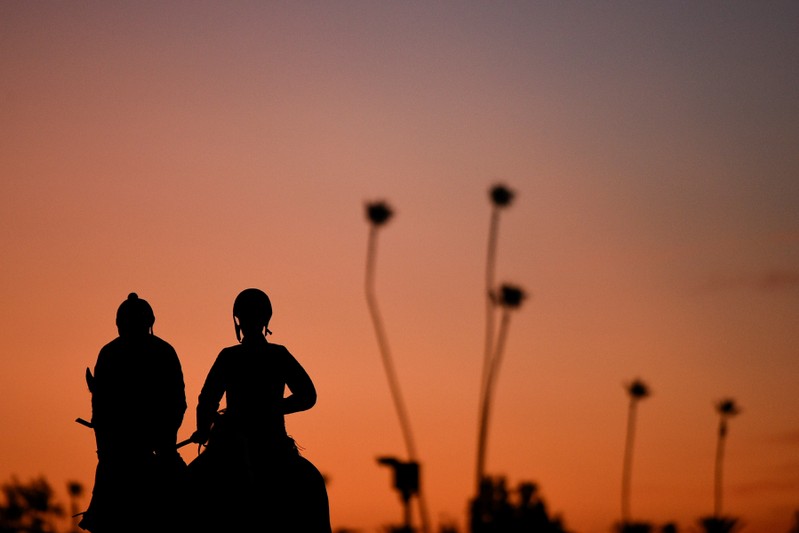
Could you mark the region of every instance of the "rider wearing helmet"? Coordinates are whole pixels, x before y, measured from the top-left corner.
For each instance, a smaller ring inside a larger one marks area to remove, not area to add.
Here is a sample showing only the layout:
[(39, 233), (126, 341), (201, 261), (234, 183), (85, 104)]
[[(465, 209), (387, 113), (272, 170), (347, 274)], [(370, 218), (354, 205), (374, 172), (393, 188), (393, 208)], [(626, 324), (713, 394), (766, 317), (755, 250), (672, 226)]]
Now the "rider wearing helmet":
[(136, 293), (130, 293), (127, 299), (122, 302), (117, 310), (116, 319), (116, 323), (120, 336), (124, 336), (128, 337), (134, 335), (152, 334), (155, 317), (151, 306), (146, 300), (139, 298)]
[[(317, 402), (315, 386), (304, 368), (284, 346), (268, 342), (266, 336), (272, 333), (268, 328), (272, 315), (272, 306), (269, 298), (261, 289), (249, 288), (239, 293), (233, 304), (233, 320), (238, 344), (222, 349), (211, 368), (200, 393), (197, 408), (197, 430), (190, 439), (201, 444), (208, 442), (208, 450), (189, 465), (190, 471), (203, 469), (203, 456), (214, 457), (215, 439), (226, 444), (219, 444), (217, 457), (224, 456), (224, 468), (210, 469), (217, 474), (197, 474), (199, 485), (209, 486), (208, 491), (217, 491), (221, 484), (228, 493), (226, 506), (234, 506), (216, 516), (224, 523), (210, 526), (211, 518), (205, 518), (205, 527), (220, 529), (230, 528), (230, 517), (242, 517), (235, 526), (247, 529), (252, 525), (251, 520), (269, 523), (283, 531), (330, 532), (328, 502), (322, 477), (312, 464), (300, 456), (294, 441), (286, 432), (284, 415), (310, 409)], [(270, 505), (271, 511), (254, 516), (247, 514), (249, 502), (257, 502), (257, 506)], [(218, 413), (223, 394), (227, 400), (222, 417)], [(219, 425), (224, 427), (224, 435), (216, 436)], [(315, 523), (300, 522), (316, 516)], [(306, 494), (309, 483), (312, 488), (310, 497)], [(291, 392), (284, 397), (286, 387)], [(202, 507), (207, 516), (207, 506)]]
[[(284, 415), (309, 409), (316, 403), (316, 392), (313, 382), (304, 369), (285, 347), (267, 342), (266, 335), (271, 333), (267, 327), (272, 316), (271, 299), (260, 289), (251, 288), (243, 290), (236, 298), (233, 308), (234, 327), (239, 344), (223, 349), (218, 356), (208, 375), (200, 395), (197, 410), (197, 431), (192, 438), (196, 442), (206, 443), (223, 394), (226, 394), (226, 420), (240, 432), (262, 445), (275, 446), (287, 442)], [(291, 395), (284, 398), (284, 390), (287, 385)]]
[(100, 349), (93, 375), (87, 374), (92, 395), (92, 422), (97, 442), (98, 464), (92, 501), (80, 525), (93, 533), (146, 530), (158, 530), (157, 524), (150, 522), (156, 512), (164, 515), (164, 493), (158, 494), (158, 488), (164, 488), (183, 463), (176, 451), (177, 434), (187, 406), (181, 365), (173, 346), (152, 333), (155, 317), (151, 306), (134, 292), (119, 306), (116, 316), (116, 324), (119, 336)]
[(253, 330), (261, 330), (256, 334), (272, 334), (268, 329), (268, 324), (271, 319), (272, 313), (272, 307), (270, 299), (263, 291), (253, 288), (243, 290), (236, 298), (233, 307), (233, 320), (237, 338), (241, 343), (242, 337), (241, 321), (243, 320), (252, 326)]
[(110, 454), (139, 451), (174, 455), (177, 436), (187, 406), (181, 365), (175, 350), (170, 344), (153, 334), (155, 316), (148, 302), (132, 292), (117, 310), (116, 323), (119, 336), (101, 349), (95, 366), (92, 401), (92, 420), (101, 453), (108, 449)]

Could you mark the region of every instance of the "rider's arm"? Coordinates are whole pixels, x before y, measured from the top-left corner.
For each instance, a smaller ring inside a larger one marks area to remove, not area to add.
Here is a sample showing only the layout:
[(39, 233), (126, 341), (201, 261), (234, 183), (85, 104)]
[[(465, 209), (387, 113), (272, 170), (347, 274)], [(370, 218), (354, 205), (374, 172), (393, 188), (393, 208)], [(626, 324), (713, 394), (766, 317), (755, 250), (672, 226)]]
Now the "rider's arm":
[(92, 415), (91, 422), (95, 434), (98, 451), (106, 449), (109, 444), (109, 422), (114, 420), (113, 406), (111, 404), (110, 393), (112, 389), (108, 383), (111, 371), (110, 364), (114, 359), (107, 353), (109, 348), (103, 347), (98, 356), (94, 370), (94, 374), (91, 380), (92, 385), (91, 392)]
[(196, 417), (197, 429), (191, 437), (192, 442), (205, 443), (208, 439), (212, 423), (226, 388), (225, 377), (226, 373), (224, 369), (225, 364), (224, 349), (217, 358), (208, 374), (198, 399), (198, 403), (196, 411)]
[(317, 397), (316, 390), (312, 380), (300, 363), (286, 350), (285, 353), (285, 360), (286, 384), (290, 390), (291, 394), (283, 399), (282, 404), (283, 415), (307, 410), (315, 405)]
[(160, 358), (160, 367), (158, 371), (163, 377), (158, 381), (160, 390), (151, 392), (158, 394), (163, 406), (160, 413), (154, 414), (153, 421), (158, 427), (158, 442), (156, 446), (157, 451), (165, 453), (174, 453), (178, 431), (182, 423), (187, 406), (182, 368), (177, 354), (171, 345), (165, 343), (161, 345), (163, 350)]

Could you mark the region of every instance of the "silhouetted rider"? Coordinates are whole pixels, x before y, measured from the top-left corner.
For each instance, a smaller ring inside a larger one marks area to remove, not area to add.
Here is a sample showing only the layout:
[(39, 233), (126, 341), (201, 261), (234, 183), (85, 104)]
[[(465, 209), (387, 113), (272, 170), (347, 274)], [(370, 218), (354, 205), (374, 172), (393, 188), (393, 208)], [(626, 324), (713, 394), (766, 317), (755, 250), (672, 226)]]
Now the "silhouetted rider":
[[(208, 450), (189, 465), (198, 486), (209, 503), (201, 507), (207, 518), (209, 505), (220, 507), (216, 515), (220, 522), (208, 527), (212, 520), (204, 518), (202, 526), (210, 530), (233, 531), (241, 528), (250, 529), (257, 524), (279, 531), (330, 532), (328, 500), (322, 476), (311, 463), (299, 455), (293, 439), (286, 432), (284, 415), (309, 409), (316, 403), (316, 390), (311, 379), (302, 366), (284, 346), (267, 342), (266, 337), (273, 307), (267, 295), (259, 289), (249, 288), (241, 292), (234, 301), (233, 318), (238, 344), (222, 349), (209, 372), (199, 397), (197, 409), (197, 429), (191, 438), (195, 443), (208, 443)], [(226, 401), (224, 416), (217, 415), (224, 394)], [(287, 386), (291, 394), (284, 397)]]
[[(309, 409), (316, 403), (316, 391), (312, 380), (300, 364), (284, 346), (270, 343), (266, 340), (266, 334), (271, 333), (267, 328), (272, 315), (271, 302), (265, 293), (257, 289), (246, 289), (239, 294), (234, 303), (233, 312), (235, 330), (240, 344), (225, 348), (220, 352), (207, 377), (199, 397), (197, 411), (197, 430), (192, 437), (193, 442), (205, 443), (208, 439), (212, 423), (219, 407), (222, 396), (226, 394), (225, 422), (258, 447), (278, 448), (292, 445), (286, 432), (284, 415)], [(291, 394), (284, 398), (284, 392), (287, 385)]]
[(100, 350), (92, 377), (87, 374), (92, 395), (92, 421), (97, 443), (98, 463), (92, 501), (79, 526), (94, 533), (134, 531), (155, 531), (171, 529), (170, 520), (177, 520), (177, 510), (172, 491), (176, 490), (181, 470), (185, 465), (176, 450), (177, 433), (187, 407), (181, 365), (173, 346), (153, 334), (154, 317), (152, 307), (133, 292), (118, 308), (116, 322), (119, 335)]

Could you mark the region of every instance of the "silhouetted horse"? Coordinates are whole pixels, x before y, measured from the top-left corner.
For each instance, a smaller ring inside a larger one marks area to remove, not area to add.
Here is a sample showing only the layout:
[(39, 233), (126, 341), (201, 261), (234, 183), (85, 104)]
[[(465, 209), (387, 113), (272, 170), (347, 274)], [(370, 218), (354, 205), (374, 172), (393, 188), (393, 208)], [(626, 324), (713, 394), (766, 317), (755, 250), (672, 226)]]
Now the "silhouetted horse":
[(306, 533), (330, 533), (329, 505), (324, 478), (315, 466), (300, 454), (293, 440), (289, 437), (278, 445), (265, 441), (255, 442), (237, 433), (225, 419), (224, 411), (220, 411), (214, 422), (207, 446), (188, 466), (188, 511), (191, 530), (202, 532), (247, 531), (294, 531)]

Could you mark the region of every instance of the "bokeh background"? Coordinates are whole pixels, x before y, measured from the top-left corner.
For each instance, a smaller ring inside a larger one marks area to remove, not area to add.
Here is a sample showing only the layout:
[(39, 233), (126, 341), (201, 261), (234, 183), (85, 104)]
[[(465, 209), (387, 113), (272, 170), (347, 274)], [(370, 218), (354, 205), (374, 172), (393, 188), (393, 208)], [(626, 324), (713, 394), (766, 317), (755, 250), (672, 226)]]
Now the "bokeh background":
[(135, 290), (155, 307), (155, 333), (172, 343), (182, 359), (189, 407), (180, 438), (192, 434), (197, 393), (219, 349), (235, 342), (230, 308), (237, 291), (254, 285), (269, 292), (275, 308), (271, 341), (287, 345), (313, 377), (319, 392), (318, 406), (286, 422), (307, 456), (328, 478), (334, 527), (374, 531), (402, 520), (400, 500), (377, 456), (405, 453), (365, 301), (366, 202), (385, 199), (397, 213), (379, 235), (376, 290), (417, 445), (431, 520), (465, 525), (467, 501), (473, 494), (484, 314), (484, 275), (491, 185), (504, 182), (517, 196), (500, 220), (496, 279), (522, 285), (530, 296), (513, 316), (493, 409), (487, 464), (488, 473), (537, 482), (550, 508), (578, 533), (605, 533), (618, 518), (627, 400), (623, 385), (638, 376), (653, 389), (638, 411), (631, 503), (633, 518), (688, 527), (712, 511), (717, 400), (733, 396), (744, 409), (731, 423), (725, 465), (724, 511), (742, 518), (750, 533), (786, 532), (799, 505), (799, 209), (799, 4), (793, 1), (659, 2), (218, 2), (199, 0), (187, 2), (1, 2), (0, 7), (0, 392), (0, 478), (45, 476), (60, 490), (69, 479), (91, 486), (95, 460), (93, 435), (73, 419), (90, 416), (90, 398), (82, 377), (103, 344), (115, 337), (114, 313), (128, 293)]

